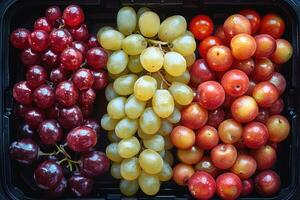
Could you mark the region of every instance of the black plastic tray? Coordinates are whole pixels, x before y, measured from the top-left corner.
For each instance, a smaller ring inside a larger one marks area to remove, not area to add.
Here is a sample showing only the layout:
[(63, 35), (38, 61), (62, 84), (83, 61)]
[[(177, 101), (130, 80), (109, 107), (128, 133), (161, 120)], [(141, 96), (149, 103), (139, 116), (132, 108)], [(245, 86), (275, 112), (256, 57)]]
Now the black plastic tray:
[[(19, 60), (19, 51), (13, 48), (9, 43), (9, 35), (16, 27), (23, 27), (31, 29), (34, 21), (37, 17), (43, 16), (45, 8), (51, 5), (59, 5), (62, 9), (67, 5), (71, 3), (75, 3), (83, 7), (89, 27), (94, 33), (103, 25), (115, 25), (117, 10), (124, 5), (130, 5), (137, 9), (142, 6), (148, 6), (159, 14), (161, 18), (175, 14), (180, 14), (184, 16), (189, 20), (193, 16), (200, 13), (205, 13), (212, 17), (214, 21), (221, 23), (226, 17), (235, 12), (247, 8), (254, 8), (262, 14), (270, 11), (279, 13), (283, 17), (286, 22), (286, 30), (283, 37), (291, 41), (294, 48), (294, 54), (291, 60), (282, 67), (282, 72), (285, 76), (287, 80), (287, 88), (283, 97), (286, 104), (284, 114), (289, 120), (292, 126), (291, 133), (288, 139), (280, 145), (280, 149), (277, 162), (275, 169), (280, 175), (282, 183), (282, 188), (280, 192), (276, 197), (270, 198), (261, 198), (254, 194), (250, 197), (242, 199), (271, 199), (275, 200), (300, 199), (300, 193), (299, 184), (300, 178), (299, 174), (300, 170), (299, 159), (299, 99), (300, 73), (299, 69), (300, 65), (300, 52), (299, 54), (300, 43), (299, 39), (300, 35), (300, 3), (295, 0), (276, 0), (270, 1), (246, 0), (242, 1), (236, 0), (185, 0), (125, 0), (121, 1), (115, 0), (79, 0), (75, 1), (65, 0), (6, 0), (0, 1), (0, 73), (1, 77), (0, 84), (1, 88), (0, 97), (1, 106), (0, 111), (1, 116), (0, 127), (0, 199), (26, 199), (30, 200), (41, 199), (42, 196), (41, 191), (36, 188), (30, 178), (32, 175), (33, 167), (26, 168), (17, 164), (9, 159), (8, 148), (11, 142), (17, 139), (18, 122), (13, 115), (13, 111), (14, 103), (12, 97), (12, 90), (13, 84), (24, 78), (24, 68)], [(118, 188), (118, 181), (115, 180), (108, 174), (97, 179), (93, 192), (88, 199), (108, 199), (112, 200), (126, 198), (121, 195)], [(149, 197), (144, 195), (140, 191), (133, 199), (187, 199), (191, 198), (186, 188), (176, 186), (174, 183), (170, 182), (162, 185), (159, 193), (154, 197)], [(94, 112), (96, 117), (99, 119), (106, 109), (106, 103), (103, 99), (104, 93), (100, 92), (97, 102), (99, 102), (97, 108)], [(104, 150), (107, 143), (105, 132), (102, 131), (99, 149)], [(74, 197), (66, 196), (65, 199), (69, 199)]]

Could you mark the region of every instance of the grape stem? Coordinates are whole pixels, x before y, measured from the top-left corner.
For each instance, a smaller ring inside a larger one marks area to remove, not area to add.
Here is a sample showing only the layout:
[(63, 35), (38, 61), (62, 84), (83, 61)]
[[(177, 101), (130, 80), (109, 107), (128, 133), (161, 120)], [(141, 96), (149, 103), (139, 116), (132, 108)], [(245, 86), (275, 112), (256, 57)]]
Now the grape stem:
[(163, 87), (162, 83), (165, 83), (169, 88), (171, 85), (164, 77), (161, 72), (162, 71), (158, 71), (159, 76), (162, 78), (162, 82), (160, 87), (161, 87), (162, 90), (162, 85)]
[(163, 45), (167, 45), (170, 43), (168, 42), (164, 42), (156, 40), (151, 39), (147, 39), (146, 38), (147, 42), (154, 44)]
[(55, 154), (57, 153), (55, 151), (50, 153), (45, 153), (41, 151), (39, 151), (38, 155), (41, 156), (51, 156)]

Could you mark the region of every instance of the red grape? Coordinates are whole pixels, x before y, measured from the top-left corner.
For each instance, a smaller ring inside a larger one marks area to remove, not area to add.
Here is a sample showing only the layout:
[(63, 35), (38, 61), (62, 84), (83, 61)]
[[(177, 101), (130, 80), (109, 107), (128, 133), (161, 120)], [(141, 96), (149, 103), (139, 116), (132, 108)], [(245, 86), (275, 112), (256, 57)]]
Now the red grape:
[(76, 152), (83, 152), (87, 151), (96, 145), (97, 141), (97, 135), (95, 131), (93, 129), (86, 126), (81, 126), (77, 127), (68, 133), (67, 137), (67, 141), (68, 147), (72, 150)]

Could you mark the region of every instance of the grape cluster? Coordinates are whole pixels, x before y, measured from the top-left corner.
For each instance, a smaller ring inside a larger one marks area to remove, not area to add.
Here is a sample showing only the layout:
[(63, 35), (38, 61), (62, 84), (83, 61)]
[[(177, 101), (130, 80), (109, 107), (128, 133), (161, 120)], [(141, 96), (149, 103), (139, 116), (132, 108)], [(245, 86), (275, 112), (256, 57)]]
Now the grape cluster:
[[(62, 196), (68, 185), (71, 192), (77, 196), (85, 196), (91, 192), (93, 184), (93, 177), (101, 175), (109, 169), (109, 161), (105, 154), (94, 149), (100, 129), (99, 123), (91, 117), (97, 91), (102, 89), (108, 84), (108, 76), (105, 68), (108, 58), (108, 53), (100, 47), (94, 35), (90, 35), (87, 25), (84, 23), (85, 17), (83, 10), (78, 5), (70, 5), (62, 12), (58, 6), (52, 6), (46, 9), (45, 16), (37, 19), (34, 24), (34, 30), (30, 31), (24, 28), (18, 28), (11, 33), (11, 42), (14, 47), (21, 50), (21, 61), (26, 67), (26, 80), (16, 83), (13, 88), (13, 97), (19, 104), (15, 113), (25, 122), (20, 125), (21, 139), (11, 144), (10, 149), (11, 158), (23, 164), (31, 164), (37, 160), (41, 161), (34, 171), (34, 179), (38, 187), (45, 190), (47, 197), (57, 198)], [(39, 147), (48, 149), (49, 145), (54, 152), (46, 153), (42, 152)], [(64, 173), (66, 170), (73, 173)], [(79, 157), (79, 160), (72, 160)], [(45, 160), (42, 156), (47, 156)]]
[(139, 9), (137, 13), (130, 7), (122, 7), (117, 14), (117, 30), (107, 26), (101, 28), (97, 34), (97, 38), (102, 47), (111, 52), (107, 62), (107, 69), (112, 82), (105, 88), (105, 95), (108, 102), (106, 114), (102, 116), (101, 123), (102, 128), (108, 131), (108, 137), (111, 142), (106, 149), (106, 155), (112, 162), (111, 173), (114, 178), (120, 179), (120, 191), (127, 196), (135, 195), (139, 187), (146, 195), (154, 195), (160, 190), (160, 181), (167, 181), (171, 179), (173, 158), (170, 150), (172, 146), (169, 136), (175, 124), (179, 122), (181, 118), (180, 110), (182, 106), (190, 104), (194, 97), (194, 92), (187, 84), (190, 79), (188, 68), (195, 60), (196, 43), (192, 34), (186, 30), (187, 23), (184, 17), (177, 15), (169, 17), (160, 23), (159, 15), (145, 7)]

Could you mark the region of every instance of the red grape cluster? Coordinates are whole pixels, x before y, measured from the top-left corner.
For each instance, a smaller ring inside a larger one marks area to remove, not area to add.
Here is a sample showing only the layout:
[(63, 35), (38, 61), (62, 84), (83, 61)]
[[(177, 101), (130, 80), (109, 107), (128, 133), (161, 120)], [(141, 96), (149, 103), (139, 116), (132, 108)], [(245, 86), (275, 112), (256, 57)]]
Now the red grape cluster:
[[(19, 28), (13, 31), (10, 38), (12, 45), (16, 48), (21, 49), (21, 61), (26, 67), (26, 80), (16, 83), (13, 88), (13, 98), (19, 103), (16, 113), (24, 122), (20, 125), (21, 139), (11, 144), (10, 149), (11, 158), (21, 163), (28, 165), (39, 159), (40, 156), (52, 156), (56, 159), (48, 159), (39, 164), (34, 172), (34, 179), (39, 188), (46, 190), (46, 195), (55, 198), (62, 196), (68, 185), (71, 191), (77, 196), (83, 196), (91, 193), (93, 182), (92, 177), (101, 175), (109, 169), (109, 161), (103, 153), (94, 149), (97, 139), (100, 127), (97, 121), (91, 118), (97, 90), (103, 89), (107, 84), (109, 78), (105, 69), (108, 57), (107, 52), (99, 46), (95, 36), (89, 33), (83, 10), (78, 5), (70, 5), (62, 12), (58, 6), (52, 6), (46, 9), (45, 16), (37, 19), (34, 24), (34, 30), (30, 31), (24, 28)], [(56, 151), (49, 153), (43, 153), (40, 149), (40, 145), (55, 145)], [(63, 172), (65, 167), (72, 171), (75, 164), (77, 170), (68, 178)], [(71, 159), (77, 153), (81, 153), (81, 157), (77, 162)]]

